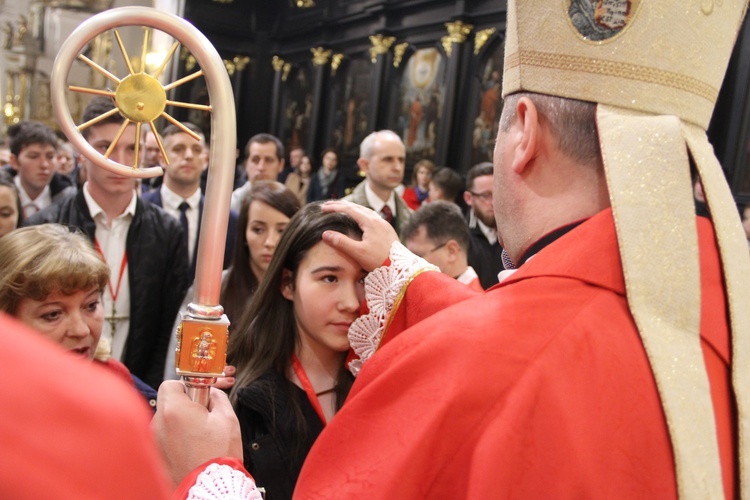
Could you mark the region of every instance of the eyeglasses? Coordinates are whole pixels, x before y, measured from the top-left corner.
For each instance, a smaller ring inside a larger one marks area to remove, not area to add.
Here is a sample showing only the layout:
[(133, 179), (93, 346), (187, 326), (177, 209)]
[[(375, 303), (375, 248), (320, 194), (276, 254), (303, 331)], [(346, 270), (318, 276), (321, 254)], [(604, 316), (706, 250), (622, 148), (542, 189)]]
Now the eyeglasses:
[(426, 252), (422, 257), (424, 257), (444, 247), (448, 243), (447, 241), (437, 246)]
[(469, 191), (469, 192), (472, 196), (480, 199), (483, 201), (488, 202), (493, 200), (493, 193), (491, 192), (477, 193)]

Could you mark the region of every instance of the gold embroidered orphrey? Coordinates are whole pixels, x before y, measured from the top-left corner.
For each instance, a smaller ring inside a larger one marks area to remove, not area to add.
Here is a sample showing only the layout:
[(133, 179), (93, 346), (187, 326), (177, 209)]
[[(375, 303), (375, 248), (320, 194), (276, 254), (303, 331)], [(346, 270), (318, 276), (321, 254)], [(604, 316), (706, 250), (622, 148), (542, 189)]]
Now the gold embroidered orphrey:
[(628, 25), (637, 10), (640, 0), (563, 0), (571, 24), (584, 40), (597, 42), (609, 39), (621, 33)]

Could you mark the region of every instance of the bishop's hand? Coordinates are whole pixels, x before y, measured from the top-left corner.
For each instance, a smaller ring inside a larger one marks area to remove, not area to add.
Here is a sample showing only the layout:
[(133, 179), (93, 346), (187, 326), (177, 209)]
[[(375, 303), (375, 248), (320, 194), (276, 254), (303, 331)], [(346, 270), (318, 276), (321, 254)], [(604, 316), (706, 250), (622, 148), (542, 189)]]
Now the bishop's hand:
[(346, 201), (337, 200), (327, 202), (322, 205), (323, 212), (337, 212), (344, 213), (352, 217), (363, 231), (362, 241), (357, 240), (335, 231), (327, 231), (323, 233), (323, 240), (345, 253), (360, 264), (362, 268), (369, 272), (383, 265), (388, 258), (391, 246), (394, 241), (398, 241), (398, 236), (392, 226), (377, 213), (369, 208)]

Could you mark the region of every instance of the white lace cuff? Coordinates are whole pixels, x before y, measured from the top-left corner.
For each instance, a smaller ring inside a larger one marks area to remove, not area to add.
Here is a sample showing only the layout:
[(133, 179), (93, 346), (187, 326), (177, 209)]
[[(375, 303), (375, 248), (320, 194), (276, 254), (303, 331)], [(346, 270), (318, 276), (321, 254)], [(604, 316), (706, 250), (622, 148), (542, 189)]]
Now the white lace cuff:
[(262, 500), (262, 496), (252, 479), (242, 472), (234, 469), (228, 465), (212, 463), (202, 472), (198, 476), (195, 484), (190, 489), (187, 498), (189, 500)]
[(379, 345), (389, 318), (395, 306), (402, 296), (402, 292), (412, 279), (422, 272), (427, 271), (440, 271), (437, 267), (412, 253), (396, 240), (390, 248), (390, 265), (380, 267), (369, 273), (365, 279), (365, 297), (369, 309), (369, 313), (358, 318), (350, 327), (348, 334), (351, 347), (358, 358), (353, 360), (349, 363), (349, 370), (356, 376), (359, 372), (363, 363), (375, 352)]

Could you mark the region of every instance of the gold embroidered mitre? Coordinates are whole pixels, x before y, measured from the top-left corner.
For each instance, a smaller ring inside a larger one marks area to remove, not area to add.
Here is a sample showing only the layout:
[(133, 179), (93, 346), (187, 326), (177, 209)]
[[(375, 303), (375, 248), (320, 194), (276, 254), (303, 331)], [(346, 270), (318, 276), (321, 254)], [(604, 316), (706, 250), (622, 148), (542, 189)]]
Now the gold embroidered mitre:
[(508, 11), (503, 96), (519, 92), (531, 92), (598, 103), (596, 121), (623, 266), (630, 310), (637, 325), (659, 389), (675, 457), (678, 493), (684, 498), (722, 498), (721, 470), (710, 390), (700, 344), (700, 270), (690, 165), (691, 158), (700, 177), (716, 232), (726, 284), (732, 335), (732, 377), (738, 410), (740, 495), (750, 499), (750, 263), (745, 236), (726, 180), (705, 134), (735, 41), (747, 9), (747, 0), (508, 0)]
[(707, 128), (747, 3), (738, 1), (702, 0), (661, 1), (647, 0), (521, 0), (509, 4), (503, 95), (523, 90), (595, 102), (660, 115), (675, 115), (688, 122)]

